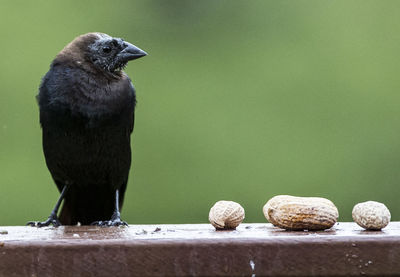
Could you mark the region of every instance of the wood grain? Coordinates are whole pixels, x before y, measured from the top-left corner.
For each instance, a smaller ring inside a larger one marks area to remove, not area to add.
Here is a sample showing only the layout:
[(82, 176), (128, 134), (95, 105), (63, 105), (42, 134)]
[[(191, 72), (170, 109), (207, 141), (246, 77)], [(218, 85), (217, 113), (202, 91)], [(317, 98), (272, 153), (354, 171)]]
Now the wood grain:
[(392, 222), (382, 231), (364, 231), (354, 223), (340, 223), (328, 230), (315, 232), (295, 231), (285, 231), (268, 224), (242, 224), (234, 231), (216, 231), (210, 224), (176, 225), (130, 225), (129, 228), (80, 226), (70, 226), (55, 228), (42, 228), (11, 226), (0, 227), (8, 232), (0, 232), (0, 276), (358, 276), (362, 275), (373, 276), (400, 276), (400, 222)]

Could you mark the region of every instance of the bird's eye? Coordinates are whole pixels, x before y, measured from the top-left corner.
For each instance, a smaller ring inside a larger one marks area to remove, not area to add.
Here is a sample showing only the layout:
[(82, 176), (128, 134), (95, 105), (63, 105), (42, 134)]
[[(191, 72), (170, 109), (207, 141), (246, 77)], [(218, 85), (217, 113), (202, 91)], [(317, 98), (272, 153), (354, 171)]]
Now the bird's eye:
[(102, 49), (104, 53), (109, 53), (111, 50), (111, 48), (107, 46), (105, 47), (102, 48)]

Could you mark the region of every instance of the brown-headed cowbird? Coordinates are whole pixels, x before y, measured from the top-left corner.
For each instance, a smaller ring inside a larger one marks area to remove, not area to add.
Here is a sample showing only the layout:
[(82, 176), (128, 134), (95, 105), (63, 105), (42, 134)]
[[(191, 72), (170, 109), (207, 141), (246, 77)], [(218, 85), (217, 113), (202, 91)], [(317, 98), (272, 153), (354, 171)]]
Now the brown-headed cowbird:
[[(53, 61), (47, 74), (43, 77), (37, 98), (39, 104), (44, 154), (47, 166), (61, 194), (59, 199), (47, 220), (43, 222), (27, 222), (33, 226), (46, 226), (73, 225), (79, 222), (84, 225), (91, 224), (106, 226), (128, 225), (119, 218), (131, 163), (130, 137), (134, 126), (134, 113), (136, 101), (135, 91), (130, 79), (122, 70), (128, 62), (146, 55), (144, 51), (120, 38), (115, 38), (102, 33), (89, 33), (77, 37), (62, 50)], [(63, 199), (64, 203), (59, 217), (56, 215)]]

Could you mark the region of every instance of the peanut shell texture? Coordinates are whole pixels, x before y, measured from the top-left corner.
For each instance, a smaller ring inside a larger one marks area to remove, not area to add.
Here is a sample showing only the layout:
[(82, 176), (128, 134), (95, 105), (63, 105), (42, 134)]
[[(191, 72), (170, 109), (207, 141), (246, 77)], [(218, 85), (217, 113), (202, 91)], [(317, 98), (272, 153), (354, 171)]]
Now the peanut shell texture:
[(287, 195), (279, 195), (270, 199), (263, 208), (264, 215), (269, 222), (278, 227), (288, 230), (322, 230), (331, 228), (336, 223), (339, 216), (338, 210), (334, 204), (329, 199), (318, 197), (299, 197)]
[(245, 212), (242, 206), (235, 202), (222, 200), (215, 203), (213, 207), (210, 209), (209, 216), (209, 220), (212, 225), (218, 230), (227, 229), (234, 229), (244, 220), (245, 216)]
[(380, 230), (386, 227), (390, 223), (391, 215), (389, 209), (382, 203), (374, 201), (368, 201), (360, 203), (355, 205), (352, 211), (352, 216), (354, 221), (360, 226), (365, 229), (370, 230)]

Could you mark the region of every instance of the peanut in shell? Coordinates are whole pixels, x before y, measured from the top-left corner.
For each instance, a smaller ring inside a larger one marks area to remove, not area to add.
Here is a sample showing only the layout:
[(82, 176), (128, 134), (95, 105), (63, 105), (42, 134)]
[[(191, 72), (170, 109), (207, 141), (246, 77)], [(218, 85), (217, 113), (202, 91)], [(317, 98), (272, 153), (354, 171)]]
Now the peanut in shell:
[(212, 225), (217, 229), (221, 230), (222, 229), (234, 229), (244, 220), (245, 214), (243, 207), (239, 204), (232, 201), (228, 201), (222, 200), (215, 203), (213, 207), (210, 209), (209, 216), (209, 220)]
[(279, 195), (270, 199), (263, 208), (263, 212), (268, 221), (269, 221), (276, 226), (288, 230), (322, 230), (331, 228), (337, 221), (339, 215), (338, 210), (334, 204), (329, 200), (325, 198), (315, 197), (300, 197), (285, 195)]

